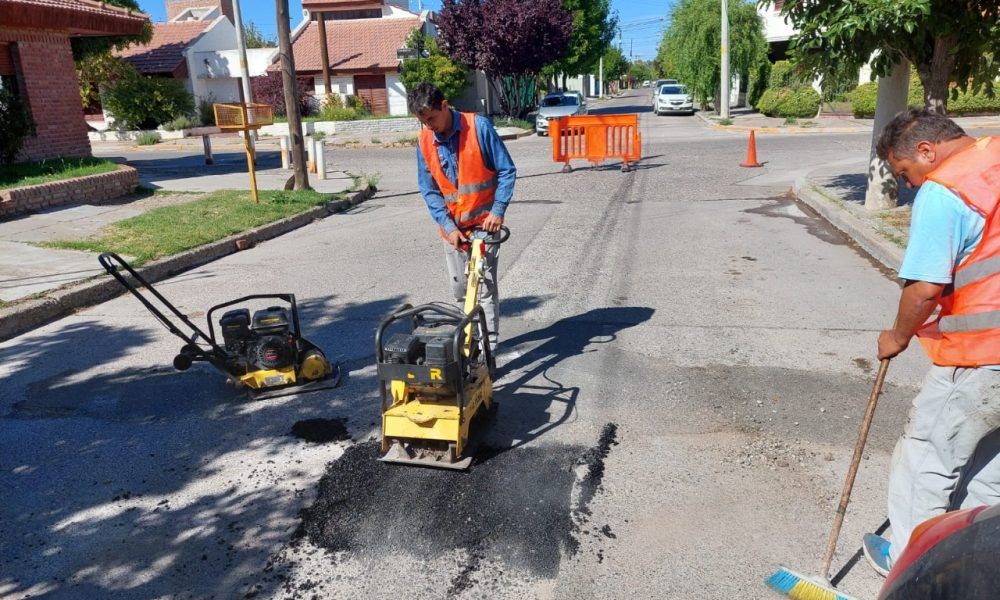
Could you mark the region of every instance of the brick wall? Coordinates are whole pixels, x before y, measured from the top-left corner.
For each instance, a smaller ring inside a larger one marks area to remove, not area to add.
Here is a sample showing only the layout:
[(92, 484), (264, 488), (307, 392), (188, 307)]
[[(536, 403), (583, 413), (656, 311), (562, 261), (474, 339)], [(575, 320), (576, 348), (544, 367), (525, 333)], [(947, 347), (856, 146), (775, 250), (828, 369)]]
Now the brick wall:
[(0, 190), (0, 217), (6, 217), (40, 210), (74, 202), (97, 202), (117, 198), (133, 192), (139, 183), (138, 170), (121, 164), (116, 171), (30, 186)]
[(167, 19), (171, 20), (185, 10), (192, 8), (202, 8), (221, 7), (221, 12), (230, 19), (229, 20), (234, 22), (232, 0), (166, 0)]
[(15, 67), (21, 94), (26, 101), (35, 124), (35, 134), (27, 138), (18, 159), (22, 161), (58, 157), (76, 157), (89, 156), (91, 152), (83, 110), (69, 39), (66, 35), (0, 28), (0, 42), (13, 41)]

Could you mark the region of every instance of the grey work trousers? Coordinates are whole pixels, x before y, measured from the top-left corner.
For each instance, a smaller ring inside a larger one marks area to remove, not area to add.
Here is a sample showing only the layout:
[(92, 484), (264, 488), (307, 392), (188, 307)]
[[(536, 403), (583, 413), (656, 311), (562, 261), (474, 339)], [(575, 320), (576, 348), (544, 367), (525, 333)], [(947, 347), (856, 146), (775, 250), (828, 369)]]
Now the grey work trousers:
[[(497, 282), (498, 260), (500, 244), (486, 244), (485, 266), (479, 293), (479, 303), (485, 312), (491, 347), (495, 348), (498, 341), (499, 327), (499, 298)], [(455, 298), (461, 307), (464, 303), (467, 284), (466, 270), (469, 256), (466, 252), (454, 248), (445, 241), (445, 254), (450, 281)], [(477, 231), (472, 235), (478, 237), (485, 237), (491, 234)]]
[(1000, 428), (1000, 371), (985, 369), (932, 366), (912, 404), (903, 433), (897, 443), (891, 461), (888, 498), (888, 512), (892, 528), (891, 560), (896, 562), (914, 530), (922, 522), (947, 510), (1000, 503), (1000, 458), (995, 438)]

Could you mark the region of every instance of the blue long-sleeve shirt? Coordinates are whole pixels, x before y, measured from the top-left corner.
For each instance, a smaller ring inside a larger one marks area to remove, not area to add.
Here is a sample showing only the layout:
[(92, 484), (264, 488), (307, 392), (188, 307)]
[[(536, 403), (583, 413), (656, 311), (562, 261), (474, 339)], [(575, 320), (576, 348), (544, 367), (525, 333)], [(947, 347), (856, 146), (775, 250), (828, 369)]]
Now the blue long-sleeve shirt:
[[(516, 176), (516, 168), (505, 146), (491, 123), (483, 115), (475, 118), (476, 131), (485, 167), (497, 173), (498, 184), (491, 213), (502, 218), (512, 197)], [(447, 234), (457, 229), (439, 187), (430, 173), (418, 146), (417, 151), (417, 170), (419, 190), (434, 220)], [(451, 133), (446, 135), (433, 134), (441, 165), (445, 174), (452, 183), (457, 185), (459, 131), (462, 126), (462, 121), (458, 112), (451, 108), (453, 125)]]

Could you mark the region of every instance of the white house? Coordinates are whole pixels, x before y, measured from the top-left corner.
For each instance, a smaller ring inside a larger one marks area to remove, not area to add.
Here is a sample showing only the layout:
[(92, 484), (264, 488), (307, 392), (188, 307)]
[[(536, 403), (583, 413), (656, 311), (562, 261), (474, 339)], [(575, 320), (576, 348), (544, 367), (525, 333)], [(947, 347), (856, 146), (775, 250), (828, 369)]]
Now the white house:
[[(116, 53), (145, 75), (180, 79), (196, 101), (207, 100), (222, 102), (239, 100), (239, 61), (231, 0), (166, 0), (168, 21), (153, 24), (153, 38), (149, 44), (132, 46)], [(278, 48), (248, 49), (248, 68), (251, 76), (263, 74), (276, 56)]]

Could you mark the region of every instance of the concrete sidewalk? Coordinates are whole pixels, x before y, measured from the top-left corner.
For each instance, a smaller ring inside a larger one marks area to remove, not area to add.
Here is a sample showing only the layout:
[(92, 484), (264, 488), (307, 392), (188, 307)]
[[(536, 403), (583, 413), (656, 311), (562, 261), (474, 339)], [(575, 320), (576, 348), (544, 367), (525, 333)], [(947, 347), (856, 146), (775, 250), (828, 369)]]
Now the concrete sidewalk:
[[(910, 214), (917, 190), (900, 187), (897, 207), (889, 210), (873, 211), (866, 209), (864, 205), (868, 181), (867, 173), (868, 163), (866, 156), (859, 156), (856, 160), (852, 159), (831, 163), (803, 174), (797, 178), (794, 188), (797, 197), (850, 237), (863, 249), (886, 268), (892, 271), (898, 271), (908, 239)], [(973, 136), (1000, 135), (1000, 117), (960, 117), (953, 119)]]
[[(782, 134), (827, 133), (854, 133), (871, 132), (874, 120), (856, 118), (851, 115), (837, 115), (823, 114), (815, 118), (799, 118), (792, 124), (786, 124), (783, 117), (769, 117), (751, 110), (741, 109), (734, 109), (730, 116), (731, 125), (722, 125), (718, 123), (718, 117), (711, 112), (699, 111), (696, 115), (715, 129), (734, 131), (748, 131), (753, 130), (759, 133)], [(959, 125), (968, 130), (978, 130), (1000, 128), (1000, 116), (974, 116), (953, 118)]]
[[(225, 151), (216, 153), (214, 166), (205, 165), (200, 146), (176, 150), (163, 147), (137, 147), (124, 144), (94, 144), (94, 154), (128, 164), (139, 169), (141, 185), (158, 192), (136, 194), (100, 204), (70, 204), (0, 222), (0, 302), (7, 303), (42, 295), (51, 290), (88, 279), (103, 272), (93, 253), (38, 247), (38, 243), (59, 240), (78, 240), (96, 236), (109, 224), (142, 214), (155, 208), (188, 202), (200, 198), (204, 193), (229, 189), (246, 190), (250, 188), (244, 152)], [(258, 152), (257, 184), (260, 190), (280, 190), (284, 187), (292, 171), (280, 169), (280, 158), (275, 144), (272, 150), (263, 145)], [(354, 177), (342, 171), (328, 171), (328, 179), (321, 181), (310, 173), (310, 184), (318, 191), (331, 194), (351, 189)]]

